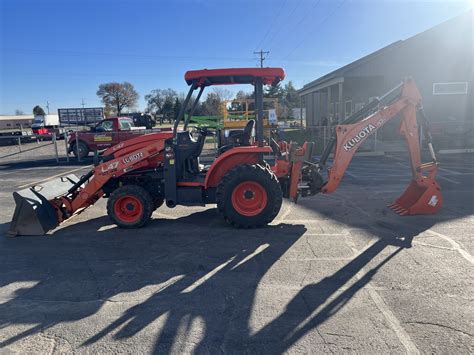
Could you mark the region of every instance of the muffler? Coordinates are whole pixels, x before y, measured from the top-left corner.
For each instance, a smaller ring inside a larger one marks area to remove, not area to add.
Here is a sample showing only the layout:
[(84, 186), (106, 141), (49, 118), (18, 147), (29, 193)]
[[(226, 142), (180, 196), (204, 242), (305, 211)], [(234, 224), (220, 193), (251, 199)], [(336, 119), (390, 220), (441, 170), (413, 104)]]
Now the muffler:
[(45, 234), (59, 225), (57, 210), (50, 201), (55, 198), (67, 194), (70, 189), (77, 184), (79, 179), (74, 174), (71, 174), (46, 182), (40, 185), (36, 185), (13, 193), (16, 206), (9, 230), (7, 233), (11, 236), (24, 235), (28, 236), (41, 235)]

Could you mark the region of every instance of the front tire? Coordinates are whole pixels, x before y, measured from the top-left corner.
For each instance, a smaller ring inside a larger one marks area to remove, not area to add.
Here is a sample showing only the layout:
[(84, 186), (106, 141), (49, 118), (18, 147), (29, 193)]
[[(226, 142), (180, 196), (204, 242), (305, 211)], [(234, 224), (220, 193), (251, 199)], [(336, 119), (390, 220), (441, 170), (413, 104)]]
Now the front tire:
[(83, 142), (79, 141), (79, 142), (76, 148), (76, 143), (73, 143), (72, 150), (73, 153), (76, 158), (79, 156), (80, 159), (84, 158), (88, 156), (90, 151), (89, 147)]
[(143, 187), (136, 185), (126, 185), (118, 188), (110, 194), (107, 204), (107, 213), (114, 223), (121, 228), (140, 228), (149, 222), (154, 209), (154, 203), (150, 194)]
[(261, 227), (271, 222), (278, 214), (280, 210), (282, 202), (282, 191), (278, 180), (271, 170), (260, 165), (239, 165), (227, 173), (222, 179), (217, 188), (216, 195), (216, 200), (218, 209), (228, 223), (235, 227), (242, 228), (252, 228)]

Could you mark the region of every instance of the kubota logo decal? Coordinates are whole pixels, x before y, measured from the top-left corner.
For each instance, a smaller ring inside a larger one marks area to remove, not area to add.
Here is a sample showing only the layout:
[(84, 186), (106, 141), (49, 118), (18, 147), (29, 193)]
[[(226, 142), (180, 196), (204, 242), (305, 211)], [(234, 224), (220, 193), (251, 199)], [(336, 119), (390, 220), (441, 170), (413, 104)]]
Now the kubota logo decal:
[(122, 160), (124, 164), (127, 164), (131, 162), (139, 159), (143, 157), (144, 156), (143, 152), (138, 152), (140, 153), (136, 153), (127, 157), (126, 157)]
[(357, 144), (369, 136), (371, 132), (375, 130), (377, 128), (372, 124), (368, 124), (367, 126), (362, 129), (359, 133), (343, 145), (343, 147), (345, 151), (349, 151)]

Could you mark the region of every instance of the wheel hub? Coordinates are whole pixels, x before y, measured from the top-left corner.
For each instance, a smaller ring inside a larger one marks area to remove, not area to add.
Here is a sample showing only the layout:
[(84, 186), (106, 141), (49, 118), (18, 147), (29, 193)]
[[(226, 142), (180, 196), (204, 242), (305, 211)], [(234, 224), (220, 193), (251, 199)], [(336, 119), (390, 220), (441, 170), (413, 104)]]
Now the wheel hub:
[(246, 190), (244, 193), (245, 200), (246, 199), (251, 199), (255, 196), (254, 195), (253, 191), (249, 190)]
[(144, 208), (142, 202), (137, 198), (133, 196), (123, 196), (116, 200), (114, 206), (114, 212), (117, 217), (121, 220), (125, 222), (134, 222), (140, 218)]
[(234, 189), (231, 196), (232, 204), (235, 210), (240, 214), (244, 216), (249, 217), (255, 216), (259, 214), (264, 210), (267, 205), (267, 194), (265, 188), (259, 183), (255, 181), (244, 181), (237, 185)]

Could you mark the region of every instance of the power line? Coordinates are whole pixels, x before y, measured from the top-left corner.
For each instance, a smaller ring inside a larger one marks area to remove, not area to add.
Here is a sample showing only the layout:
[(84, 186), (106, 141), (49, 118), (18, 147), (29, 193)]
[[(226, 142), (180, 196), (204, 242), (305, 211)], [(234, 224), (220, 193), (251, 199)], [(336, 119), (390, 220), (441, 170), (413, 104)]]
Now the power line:
[[(267, 47), (270, 47), (270, 45), (276, 37), (280, 32), (284, 26), (280, 26), (277, 28), (277, 32), (276, 30), (268, 43), (267, 42)], [(295, 12), (296, 10), (302, 2), (302, 0), (298, 1), (293, 9), (289, 14), (287, 17), (287, 19), (290, 19)]]
[(260, 67), (263, 68), (263, 63), (266, 58), (264, 55), (267, 55), (271, 52), (267, 51), (259, 50), (261, 51), (256, 52), (252, 52), (255, 54), (259, 54), (260, 56)]
[(169, 55), (147, 55), (143, 54), (123, 53), (99, 52), (95, 52), (69, 51), (50, 49), (52, 50), (36, 49), (14, 48), (7, 48), (2, 50), (2, 53), (13, 52), (20, 52), (33, 53), (47, 55), (61, 54), (65, 55), (80, 56), (103, 56), (126, 57), (132, 57), (152, 59), (162, 59), (185, 60), (230, 60), (234, 61), (236, 60), (247, 61), (252, 60), (252, 58), (244, 57), (209, 57), (191, 56)]
[(275, 15), (268, 28), (265, 34), (256, 47), (257, 48), (261, 47), (264, 41), (267, 37), (272, 29), (273, 29), (277, 22), (277, 19), (279, 19), (282, 12), (288, 0), (284, 0), (281, 7), (280, 8), (275, 14)]
[[(327, 20), (335, 14), (337, 10), (339, 10), (347, 1), (348, 0), (343, 0), (333, 9), (334, 10), (330, 13), (321, 21), (315, 26), (312, 28), (315, 28), (319, 27), (324, 24)], [(289, 54), (282, 59), (287, 60), (289, 56), (291, 56), (294, 52), (297, 49), (302, 45), (307, 38), (313, 32), (307, 32), (305, 37), (304, 35), (302, 39), (299, 43), (298, 41), (297, 45), (289, 52)]]
[[(298, 23), (294, 26), (293, 25), (292, 31), (288, 31), (291, 32), (297, 27), (301, 25), (311, 12), (309, 11), (308, 10)], [(320, 4), (321, 0), (317, 0), (315, 4), (314, 3), (314, 8), (315, 8)]]

